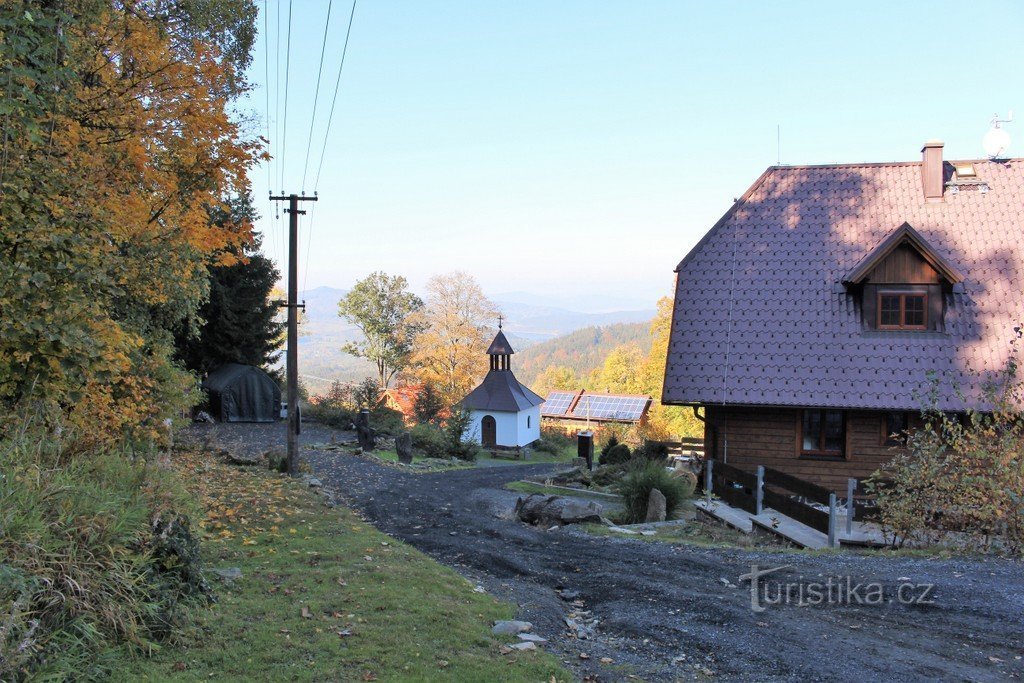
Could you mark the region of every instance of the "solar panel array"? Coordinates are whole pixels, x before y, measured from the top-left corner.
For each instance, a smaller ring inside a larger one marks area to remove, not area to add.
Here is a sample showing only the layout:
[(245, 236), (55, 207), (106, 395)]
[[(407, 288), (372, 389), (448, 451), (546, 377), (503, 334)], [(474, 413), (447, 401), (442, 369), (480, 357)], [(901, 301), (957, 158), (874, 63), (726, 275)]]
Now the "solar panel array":
[(541, 408), (541, 415), (557, 416), (561, 416), (566, 413), (576, 395), (574, 392), (563, 392), (557, 391), (549, 394)]
[(642, 417), (645, 408), (650, 399), (646, 397), (603, 395), (593, 395), (585, 394), (579, 401), (569, 416), (577, 418), (610, 419), (634, 421), (638, 420)]

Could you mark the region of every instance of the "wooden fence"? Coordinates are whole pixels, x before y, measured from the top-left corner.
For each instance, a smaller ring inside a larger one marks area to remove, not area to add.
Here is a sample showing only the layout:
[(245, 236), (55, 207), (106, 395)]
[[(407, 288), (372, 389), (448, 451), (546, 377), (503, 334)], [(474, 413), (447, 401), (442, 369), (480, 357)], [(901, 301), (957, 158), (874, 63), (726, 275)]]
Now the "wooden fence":
[[(759, 466), (755, 474), (709, 458), (704, 466), (703, 489), (708, 495), (712, 493), (728, 504), (759, 516), (765, 507), (769, 507), (786, 516), (828, 535), (830, 546), (836, 545), (836, 528), (838, 517), (837, 497), (835, 493), (821, 486), (771, 468)], [(827, 506), (828, 512), (819, 509), (815, 503)], [(848, 531), (852, 522), (851, 516), (847, 523)]]

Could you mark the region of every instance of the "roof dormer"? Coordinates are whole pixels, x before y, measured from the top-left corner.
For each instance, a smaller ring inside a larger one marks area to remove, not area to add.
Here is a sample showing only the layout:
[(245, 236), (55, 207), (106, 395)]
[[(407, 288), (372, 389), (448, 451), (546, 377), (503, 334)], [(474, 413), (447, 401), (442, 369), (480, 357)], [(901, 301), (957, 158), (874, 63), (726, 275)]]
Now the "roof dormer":
[(964, 275), (943, 257), (909, 223), (903, 223), (857, 264), (843, 279), (843, 283), (851, 293), (859, 293), (861, 298), (864, 328), (887, 331), (933, 331), (942, 329), (944, 311), (943, 292), (964, 280)]

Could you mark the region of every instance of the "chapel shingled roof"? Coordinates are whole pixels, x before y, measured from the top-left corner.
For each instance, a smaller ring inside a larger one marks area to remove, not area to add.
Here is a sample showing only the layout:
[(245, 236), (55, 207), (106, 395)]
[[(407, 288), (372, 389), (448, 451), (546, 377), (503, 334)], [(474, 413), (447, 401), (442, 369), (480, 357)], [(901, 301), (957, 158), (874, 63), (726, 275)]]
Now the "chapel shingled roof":
[[(860, 164), (769, 168), (680, 263), (663, 398), (667, 403), (797, 406), (917, 410), (933, 370), (941, 380), (940, 407), (949, 411), (964, 408), (953, 387), (975, 386), (970, 371), (998, 371), (1006, 364), (1015, 327), (1024, 321), (1024, 160), (973, 161), (981, 183), (945, 191), (942, 202), (924, 202), (921, 163)], [(858, 301), (841, 282), (905, 222), (919, 235), (942, 261), (964, 277), (945, 300), (944, 330), (937, 332), (898, 332), (863, 329)], [(944, 165), (947, 179), (952, 176), (949, 162)]]
[(540, 396), (518, 381), (510, 370), (492, 370), (485, 377), (481, 384), (463, 399), (462, 406), (468, 410), (478, 410), (518, 412), (544, 403), (544, 398)]

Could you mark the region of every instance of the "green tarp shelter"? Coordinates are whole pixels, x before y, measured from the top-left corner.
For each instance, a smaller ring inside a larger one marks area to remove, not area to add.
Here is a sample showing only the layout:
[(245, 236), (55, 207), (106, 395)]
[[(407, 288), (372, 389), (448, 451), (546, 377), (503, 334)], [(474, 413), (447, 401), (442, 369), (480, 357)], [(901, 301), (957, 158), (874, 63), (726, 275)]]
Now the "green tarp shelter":
[(210, 373), (201, 386), (208, 393), (210, 401), (210, 411), (214, 418), (223, 422), (273, 422), (279, 419), (281, 408), (281, 392), (276, 382), (268, 375), (257, 367), (232, 363), (223, 366)]

